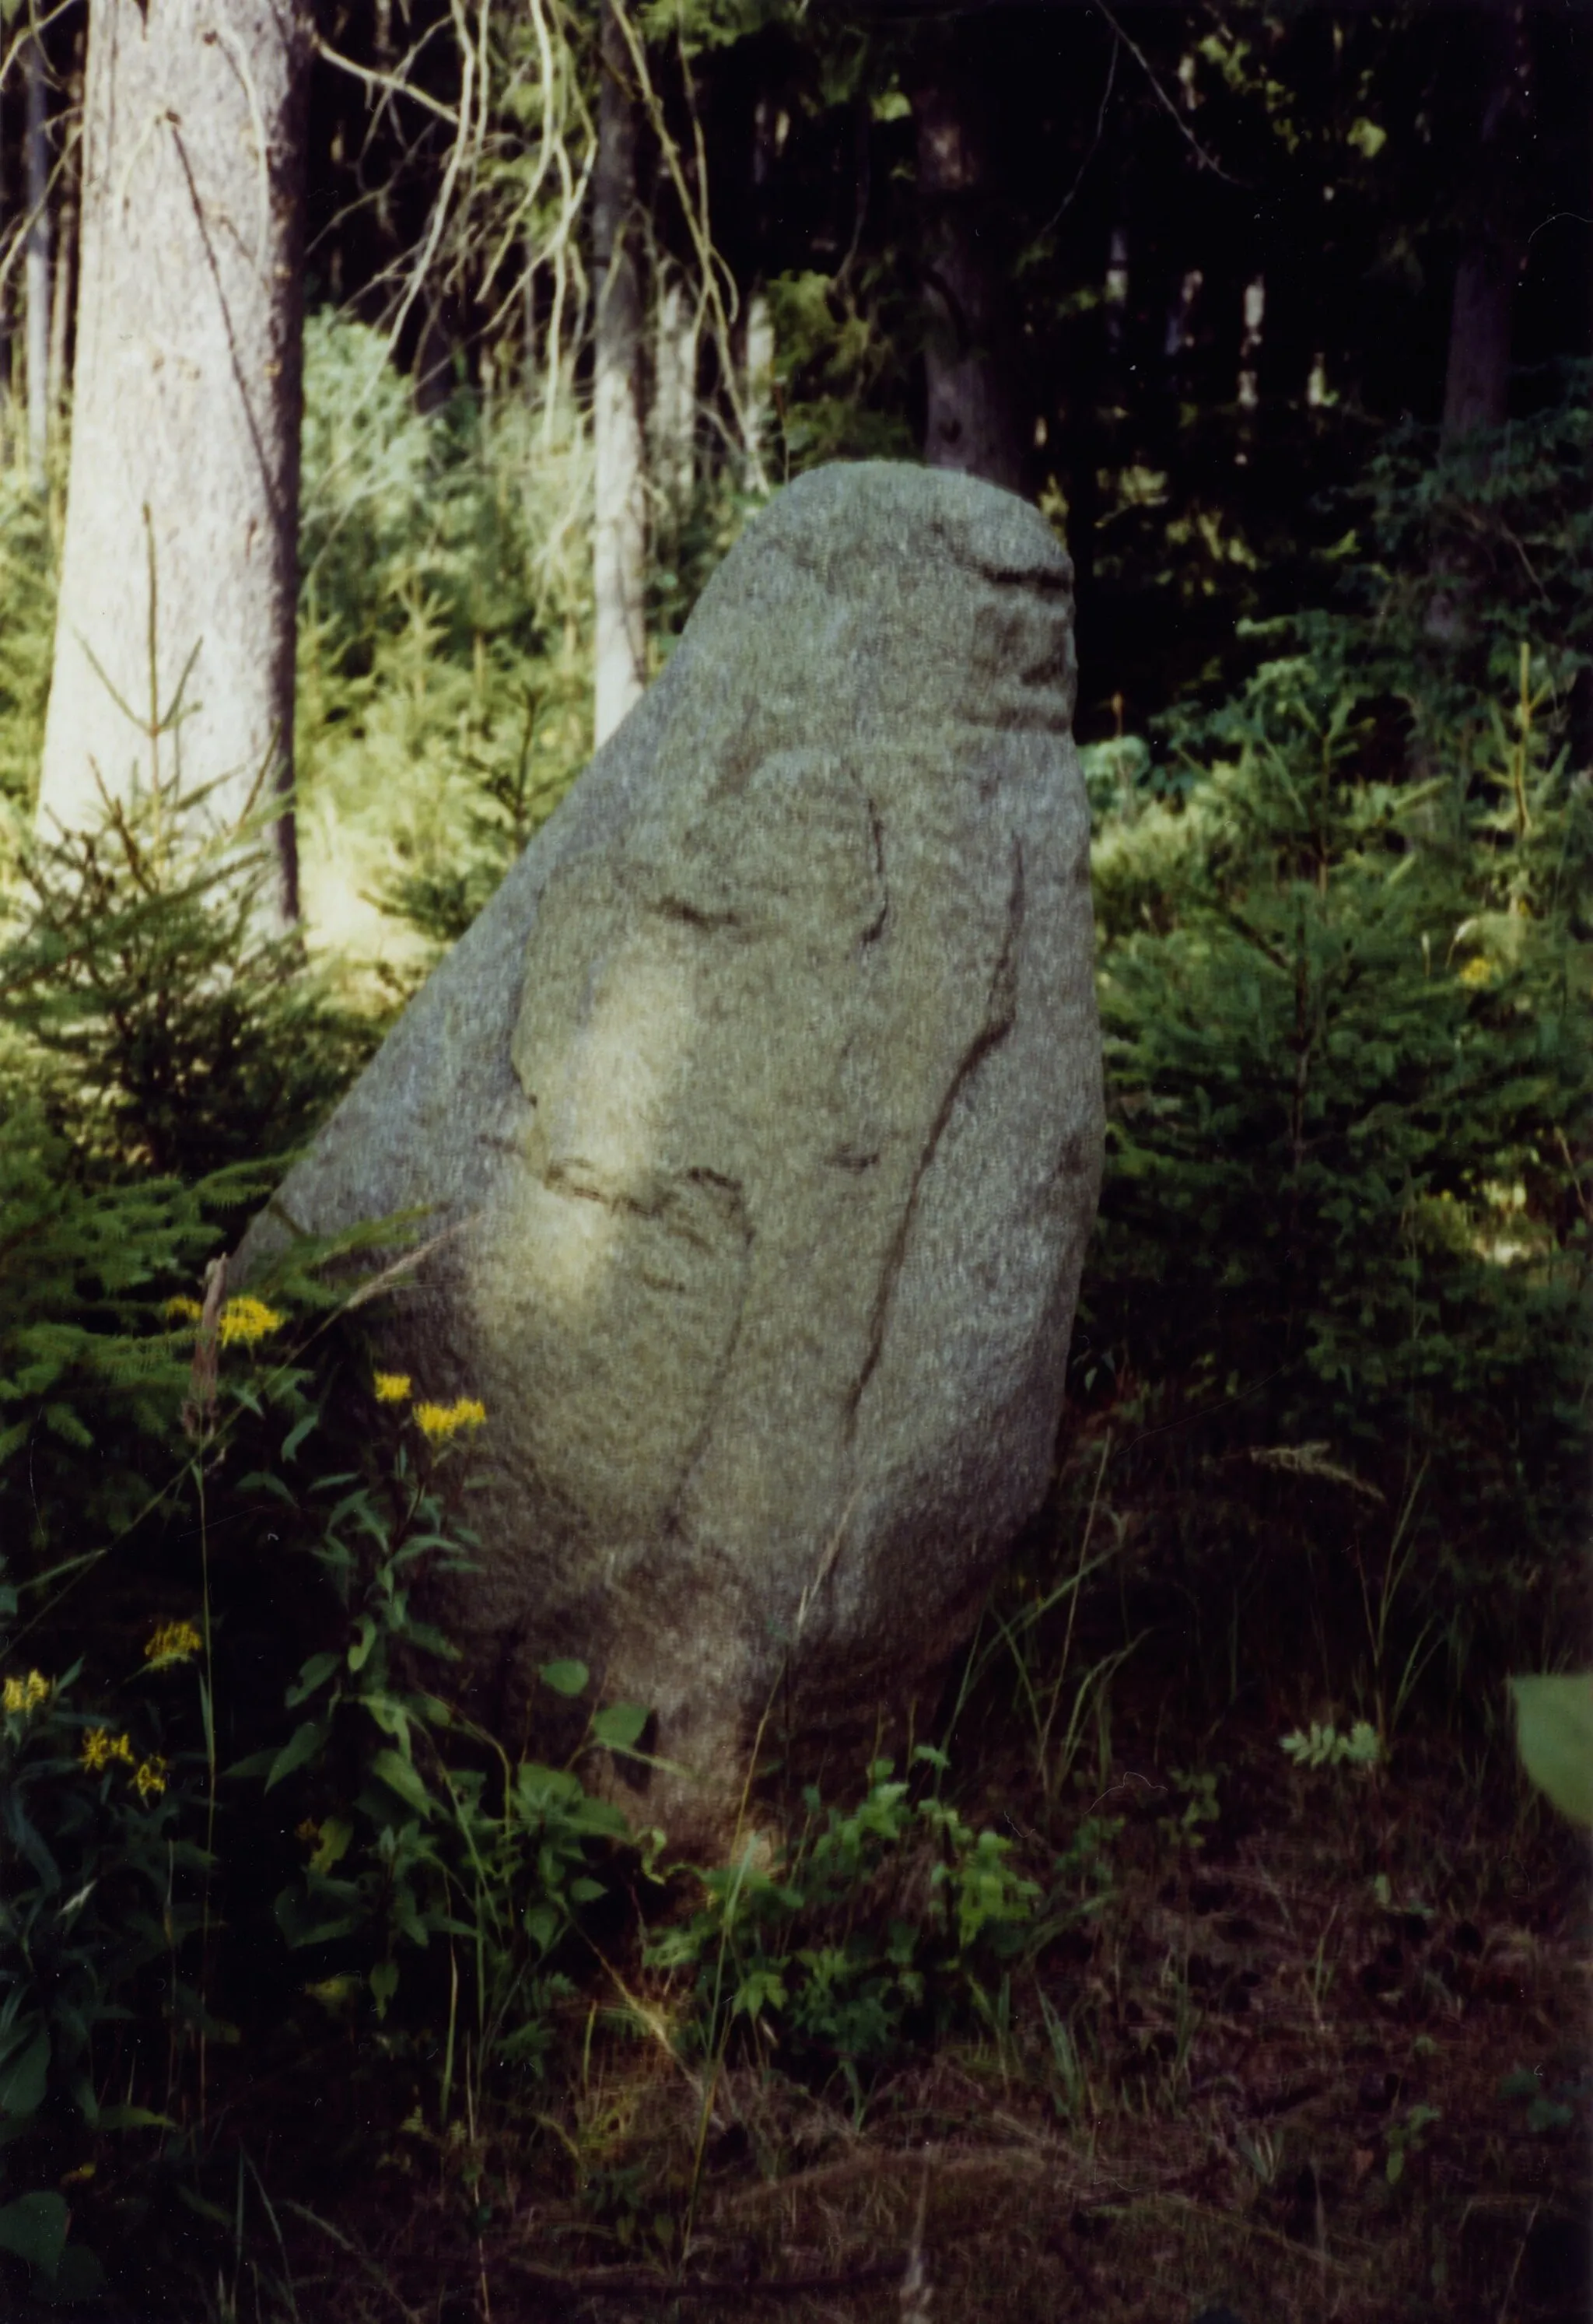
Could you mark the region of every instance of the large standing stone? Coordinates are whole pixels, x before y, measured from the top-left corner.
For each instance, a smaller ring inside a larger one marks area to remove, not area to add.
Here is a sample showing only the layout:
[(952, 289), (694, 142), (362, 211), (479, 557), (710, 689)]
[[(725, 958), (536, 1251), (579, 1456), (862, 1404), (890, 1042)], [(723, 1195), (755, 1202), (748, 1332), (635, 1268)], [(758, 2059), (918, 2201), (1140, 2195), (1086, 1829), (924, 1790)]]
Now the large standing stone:
[(1069, 565), (1040, 517), (1019, 500), (964, 476), (868, 463), (806, 475), (760, 515), (707, 587), (671, 662), (425, 988), (250, 1237), (253, 1261), (291, 1228), (322, 1233), (421, 1204), (454, 1230), (382, 1323), (389, 1360), (430, 1395), (483, 1398), (482, 1565), (452, 1610), (485, 1716), (518, 1737), (539, 1661), (572, 1653), (591, 1661), (605, 1695), (654, 1707), (657, 1752), (695, 1778), (654, 1777), (645, 1811), (683, 1841), (711, 1844), (734, 1815), (753, 1730), (782, 1674), (801, 1720), (866, 1730), (942, 1665), (1049, 1475), (1077, 1284), (1097, 1194), (1103, 1130), (1084, 793), (1069, 733), (1074, 692)]

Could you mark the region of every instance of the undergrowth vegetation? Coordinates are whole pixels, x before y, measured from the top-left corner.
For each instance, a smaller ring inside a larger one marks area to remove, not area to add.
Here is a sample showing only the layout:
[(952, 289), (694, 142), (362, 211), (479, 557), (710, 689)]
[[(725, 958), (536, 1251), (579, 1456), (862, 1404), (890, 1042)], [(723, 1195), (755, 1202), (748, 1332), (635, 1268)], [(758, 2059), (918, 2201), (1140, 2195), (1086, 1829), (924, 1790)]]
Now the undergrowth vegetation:
[[(220, 1259), (369, 1049), (385, 1004), (473, 915), (585, 753), (581, 438), (557, 419), (459, 397), (422, 418), (369, 333), (318, 321), (310, 334), (299, 757), (312, 954), (261, 933), (237, 852), (157, 786), (85, 836), (25, 837), (49, 641), (46, 537), (21, 499), (0, 501), (0, 787), (11, 808), (0, 908), (0, 2233), (18, 2295), (88, 2296), (107, 2270), (152, 2310), (254, 2319), (419, 2312), (425, 2266), (573, 2300), (804, 2250), (818, 2299), (867, 2300), (878, 2255), (939, 2233), (1038, 2316), (1047, 2252), (1088, 2285), (1111, 2235), (1165, 2241), (1164, 2283), (1302, 2313), (1331, 2278), (1341, 2315), (1441, 2313), (1454, 2286), (1552, 2268), (1532, 2236), (1573, 2204), (1580, 2082), (1552, 2033), (1562, 1966), (1544, 1939), (1576, 1868), (1511, 1765), (1504, 1675), (1587, 1659), (1579, 1519), (1587, 1430), (1593, 790), (1572, 713), (1588, 678), (1586, 384), (1490, 450), (1484, 492), (1400, 438), (1372, 466), (1334, 599), (1260, 638), (1245, 687), (1090, 752), (1110, 1146), (1054, 1495), (987, 1609), (932, 1731), (899, 1765), (833, 1766), (793, 1800), (760, 1766), (727, 1861), (684, 1868), (604, 1796), (604, 1769), (643, 1752), (648, 1705), (603, 1702), (574, 1660), (541, 1671), (575, 1720), (566, 1759), (515, 1757), (462, 1708), (433, 1585), (470, 1567), (470, 1452), (493, 1415), (378, 1370), (366, 1326), (403, 1277), (389, 1222), (237, 1290)], [(654, 608), (667, 633), (745, 512), (717, 485), (685, 518)], [(413, 932), (375, 989), (336, 950), (400, 923)], [(989, 2171), (960, 2140), (1005, 2124)], [(1452, 2192), (1497, 2186), (1498, 2227)]]

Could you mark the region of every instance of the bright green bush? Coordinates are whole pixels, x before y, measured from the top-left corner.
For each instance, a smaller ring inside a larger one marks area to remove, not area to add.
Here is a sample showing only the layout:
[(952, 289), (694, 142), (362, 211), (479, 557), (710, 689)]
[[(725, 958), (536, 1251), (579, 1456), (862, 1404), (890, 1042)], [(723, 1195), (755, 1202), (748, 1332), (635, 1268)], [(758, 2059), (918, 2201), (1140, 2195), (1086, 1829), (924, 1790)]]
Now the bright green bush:
[(202, 800), (165, 790), (108, 808), (96, 827), (48, 841), (19, 840), (0, 897), (0, 1536), (30, 1572), (99, 1547), (159, 1489), (191, 1351), (172, 1331), (165, 1303), (195, 1289), (203, 1265), (270, 1193), (288, 1156), (323, 1116), (371, 1046), (371, 1026), (338, 1007), (294, 941), (266, 933), (253, 907), (259, 872), (228, 835), (201, 832)]
[[(1080, 1386), (1130, 1391), (1159, 1440), (1136, 1457), (1181, 1554), (1198, 1620), (1202, 1583), (1246, 1565), (1315, 1623), (1312, 1663), (1359, 1685), (1380, 1722), (1442, 1636), (1457, 1683), (1477, 1636), (1535, 1655), (1576, 1598), (1585, 1475), (1588, 1333), (1589, 940), (1593, 938), (1593, 794), (1568, 744), (1569, 696), (1582, 640), (1532, 626), (1582, 602), (1548, 553), (1554, 527), (1540, 509), (1534, 538), (1555, 584), (1505, 615), (1431, 675), (1432, 649), (1352, 613), (1304, 624), (1306, 650), (1265, 664), (1232, 703), (1168, 721), (1169, 751), (1156, 762), (1110, 746), (1090, 755), (1110, 1127), (1100, 1231), (1085, 1279)], [(1558, 442), (1559, 414), (1518, 451), (1527, 491), (1547, 490), (1534, 445)], [(1390, 567), (1379, 607), (1404, 590)], [(1395, 527), (1389, 557), (1412, 550)]]
[[(954, 1806), (897, 1776), (891, 1760), (872, 1763), (864, 1798), (851, 1811), (824, 1805), (815, 1787), (804, 1790), (806, 1820), (785, 1863), (775, 1870), (760, 1867), (751, 1840), (732, 1864), (696, 1873), (704, 1898), (693, 1915), (651, 1940), (648, 1957), (656, 1967), (695, 1971), (695, 2031), (705, 2051), (720, 2054), (734, 2032), (776, 2034), (784, 2061), (824, 2078), (839, 2072), (861, 2104), (863, 2075), (897, 2055), (907, 2036), (966, 2015), (985, 1997), (982, 1982), (1023, 1944), (1040, 1891), (1011, 1866), (1011, 1843), (991, 1830), (975, 1831)], [(919, 1745), (914, 1767), (944, 1766), (944, 1755)]]
[(340, 941), (339, 913), (364, 899), (412, 927), (433, 950), (460, 935), (590, 753), (588, 454), (573, 411), (558, 406), (550, 433), (540, 412), (517, 398), (489, 410), (462, 392), (438, 411), (421, 414), (378, 332), (323, 312), (307, 322), (298, 753), (309, 910)]
[(0, 831), (30, 812), (36, 793), (53, 650), (55, 586), (46, 506), (14, 468), (0, 466)]

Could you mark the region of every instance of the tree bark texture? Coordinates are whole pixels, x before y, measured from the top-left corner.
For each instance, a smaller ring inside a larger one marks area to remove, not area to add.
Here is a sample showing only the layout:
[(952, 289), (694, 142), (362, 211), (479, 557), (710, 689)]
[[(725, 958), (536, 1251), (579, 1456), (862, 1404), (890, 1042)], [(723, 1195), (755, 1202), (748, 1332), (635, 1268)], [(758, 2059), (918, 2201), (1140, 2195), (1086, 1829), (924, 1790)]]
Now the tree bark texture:
[[(231, 828), (252, 798), (264, 806), (291, 787), (301, 362), (301, 254), (310, 19), (292, 0), (91, 0), (84, 110), (74, 418), (59, 613), (40, 801), (41, 821), (80, 827), (97, 818), (101, 790), (125, 798), (136, 786), (208, 789), (204, 811), (216, 828)], [(285, 920), (297, 913), (292, 819), (278, 817), (275, 911)]]
[(629, 47), (612, 0), (602, 0), (598, 150), (594, 177), (594, 241), (597, 281), (594, 393), (595, 473), (594, 553), (594, 745), (601, 746), (622, 721), (644, 690), (646, 673), (645, 604), (646, 480), (640, 390), (643, 340), (643, 312), (638, 235), (636, 171), (637, 108)]
[(28, 218), (24, 261), (25, 309), (25, 383), (29, 479), (34, 492), (41, 493), (46, 486), (49, 428), (49, 364), (51, 265), (49, 199), (48, 96), (47, 67), (41, 42), (35, 32), (27, 41), (23, 55), (25, 97), (24, 180)]
[(658, 501), (672, 527), (678, 524), (689, 503), (695, 479), (698, 338), (696, 315), (682, 275), (672, 268), (658, 284), (656, 300), (652, 419), (652, 472)]
[(1514, 189), (1529, 96), (1524, 31), (1510, 0), (1490, 0), (1475, 23), (1479, 105), (1478, 156), (1470, 192), (1471, 211), (1458, 262), (1452, 294), (1441, 428), (1442, 440), (1447, 446), (1482, 428), (1500, 427), (1507, 416), (1514, 296), (1520, 262), (1520, 228)]
[(962, 40), (943, 33), (925, 54), (911, 94), (916, 137), (916, 179), (921, 226), (925, 317), (925, 462), (930, 466), (970, 474), (1018, 493), (1026, 488), (1028, 446), (1017, 383), (1017, 344), (990, 194), (987, 147), (972, 60)]
[(69, 196), (60, 200), (54, 236), (55, 246), (51, 300), (47, 379), (48, 426), (52, 436), (60, 429), (64, 410), (68, 365), (68, 348), (75, 238), (75, 209)]
[(1516, 271), (1515, 254), (1495, 237), (1481, 235), (1463, 251), (1458, 264), (1452, 295), (1441, 429), (1444, 444), (1457, 442), (1479, 429), (1501, 427), (1507, 416), (1513, 304)]

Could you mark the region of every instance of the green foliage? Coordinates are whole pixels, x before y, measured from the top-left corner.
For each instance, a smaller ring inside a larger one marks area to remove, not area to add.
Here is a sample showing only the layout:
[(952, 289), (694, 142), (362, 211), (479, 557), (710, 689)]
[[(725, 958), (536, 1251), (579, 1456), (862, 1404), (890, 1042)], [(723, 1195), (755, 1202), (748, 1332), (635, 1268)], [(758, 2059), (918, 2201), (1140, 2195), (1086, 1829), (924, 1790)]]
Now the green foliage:
[(86, 1166), (197, 1181), (229, 1165), (282, 1156), (307, 1135), (369, 1049), (369, 1033), (332, 1004), (323, 982), (306, 973), (297, 938), (267, 933), (260, 909), (266, 861), (239, 862), (239, 835), (203, 829), (204, 793), (180, 798), (167, 787), (107, 802), (97, 825), (21, 845), (9, 926), (0, 925), (0, 1004), (19, 1070), (31, 1065), (41, 1104)]
[(1333, 1724), (1312, 1721), (1308, 1731), (1296, 1731), (1282, 1737), (1280, 1748), (1298, 1767), (1313, 1770), (1327, 1767), (1349, 1766), (1364, 1770), (1377, 1766), (1382, 1755), (1382, 1746), (1376, 1728), (1365, 1720), (1355, 1722), (1348, 1733), (1340, 1733)]
[(25, 1093), (14, 1094), (0, 1120), (0, 1536), (32, 1574), (91, 1552), (149, 1500), (148, 1462), (170, 1440), (189, 1373), (193, 1334), (173, 1330), (164, 1302), (189, 1282), (216, 1239), (218, 1208), (230, 1208), (249, 1182), (235, 1174), (197, 1192), (169, 1179), (97, 1185), (78, 1175), (75, 1152)]
[(1593, 2094), (1593, 2073), (1561, 2080), (1550, 2091), (1541, 2072), (1517, 2067), (1501, 2080), (1497, 2095), (1502, 2098), (1524, 2103), (1524, 2124), (1533, 2136), (1559, 2134), (1570, 2130)]
[[(1356, 543), (1370, 553), (1346, 576), (1350, 591), (1372, 621), (1354, 630), (1359, 683), (1367, 694), (1386, 691), (1405, 700), (1419, 734), (1438, 755), (1475, 724), (1479, 703), (1513, 686), (1523, 637), (1530, 637), (1556, 713), (1593, 650), (1593, 364), (1562, 364), (1559, 392), (1533, 417), (1439, 453), (1429, 432), (1407, 422), (1391, 430), (1345, 500), (1357, 520)], [(1331, 650), (1334, 623), (1319, 619), (1306, 623), (1306, 632)]]
[(8, 817), (18, 819), (31, 808), (35, 795), (48, 699), (54, 629), (54, 582), (46, 505), (26, 487), (20, 473), (0, 462), (0, 831)]
[(1171, 760), (1093, 753), (1100, 999), (1110, 1091), (1108, 1172), (1082, 1323), (1095, 1382), (1152, 1383), (1161, 1418), (1182, 1424), (1163, 1466), (1177, 1464), (1191, 1555), (1307, 1537), (1359, 1582), (1381, 1726), (1393, 1594), (1446, 1632), (1457, 1673), (1478, 1632), (1536, 1640), (1576, 1577), (1570, 1545), (1583, 1491), (1589, 1230), (1584, 1125), (1593, 1077), (1588, 991), (1593, 916), (1593, 796), (1566, 742), (1568, 688), (1580, 645), (1518, 630), (1505, 688), (1495, 688), (1500, 654), (1485, 655), (1487, 691), (1466, 690), (1452, 661), (1435, 694), (1412, 649), (1396, 657), (1358, 615), (1306, 624), (1308, 650), (1265, 664), (1232, 703), (1170, 721)]
[(176, 1966), (198, 1922), (196, 1883), (207, 1859), (191, 1833), (193, 1801), (174, 1779), (159, 1686), (148, 1684), (132, 1714), (92, 1710), (81, 1702), (82, 1657), (51, 1678), (7, 1652), (18, 1600), (0, 1565), (0, 1663), (6, 1666), (0, 1720), (0, 2247), (25, 2260), (61, 2296), (83, 2296), (99, 2282), (98, 2263), (81, 2245), (66, 2251), (67, 2209), (53, 2193), (28, 2186), (32, 2175), (95, 2137), (170, 2125), (161, 2110), (102, 2098), (104, 2059), (113, 2038), (125, 2064), (159, 2086), (172, 2049), (159, 1996), (172, 2027), (204, 2024), (203, 2000)]
[(1518, 1748), (1526, 1773), (1562, 1814), (1578, 1824), (1593, 1827), (1593, 1674), (1585, 1672), (1555, 1675), (1517, 1676), (1509, 1682), (1515, 1711)]
[(916, 448), (901, 411), (891, 409), (906, 390), (905, 341), (910, 341), (910, 327), (899, 283), (889, 270), (870, 264), (853, 280), (806, 271), (781, 274), (770, 283), (768, 293), (777, 344), (784, 455), (790, 474), (837, 458), (912, 458)]
[(560, 797), (590, 751), (589, 681), (583, 642), (591, 624), (584, 498), (588, 486), (587, 452), (571, 411), (556, 406), (554, 432), (519, 398), (492, 409), (462, 393), (434, 412), (420, 413), (380, 333), (322, 312), (307, 321), (298, 729), (299, 784), (306, 859), (321, 859), (306, 891), (309, 915), (331, 942), (350, 943), (363, 901), (408, 922), (425, 941), (422, 965), (469, 925), (519, 850)]
[(1427, 2132), (1442, 2118), (1441, 2111), (1426, 2103), (1416, 2103), (1407, 2108), (1403, 2120), (1391, 2124), (1387, 2135), (1387, 2152), (1385, 2168), (1386, 2183), (1392, 2189), (1400, 2183), (1410, 2158), (1422, 2153), (1425, 2147)]
[[(582, 1911), (607, 1893), (599, 1873), (631, 1831), (620, 1810), (587, 1794), (574, 1770), (510, 1758), (438, 1692), (457, 1653), (420, 1607), (435, 1601), (438, 1583), (470, 1570), (472, 1539), (456, 1515), (465, 1436), (486, 1418), (468, 1399), (447, 1408), (419, 1402), (358, 1471), (298, 1480), (322, 1424), (300, 1381), (283, 1374), (277, 1393), (288, 1425), (273, 1465), (246, 1476), (238, 1489), (268, 1494), (281, 1514), (282, 1554), (306, 1556), (318, 1576), (314, 1646), (284, 1696), (295, 1721), (286, 1739), (231, 1768), (308, 1807), (298, 1828), (307, 1861), (275, 1900), (274, 1919), (290, 1949), (329, 1954), (336, 1965), (310, 1989), (331, 2007), (353, 2007), (360, 1992), (382, 2022), (407, 1982), (402, 1962), (445, 1939), (466, 1968), (463, 2001), (454, 1985), (441, 2077), (440, 2114), (445, 2126), (465, 2031), (471, 2034), (477, 2095), (488, 2065), (541, 2067), (553, 2004), (571, 1988), (554, 1959)], [(587, 1745), (625, 1750), (636, 1742), (647, 1713), (613, 1703), (589, 1719)], [(554, 1694), (579, 1697), (590, 1683), (584, 1665), (553, 1662), (541, 1674)], [(407, 1384), (378, 1375), (377, 1393), (389, 1408), (407, 1401)], [(430, 2006), (435, 1980), (421, 1979), (419, 2007)]]
[[(839, 2070), (861, 2103), (861, 2074), (896, 2055), (910, 2031), (944, 2024), (984, 1998), (980, 1978), (1021, 1947), (1040, 1891), (1010, 1865), (1011, 1843), (990, 1830), (977, 1831), (934, 1791), (917, 1796), (885, 1758), (870, 1766), (868, 1791), (853, 1810), (825, 1809), (815, 1788), (804, 1791), (807, 1821), (778, 1871), (760, 1867), (757, 1842), (750, 1839), (732, 1864), (697, 1873), (704, 1899), (689, 1919), (658, 1934), (648, 1948), (654, 1966), (694, 1969), (699, 2038), (709, 2053), (719, 2054), (737, 2026), (778, 2042), (791, 2062), (824, 2078)], [(944, 1755), (919, 1745), (914, 1765), (944, 1766)]]
[(264, 864), (247, 854), (248, 835), (206, 829), (205, 798), (161, 782), (124, 802), (107, 802), (97, 825), (50, 840), (19, 842), (11, 886), (0, 890), (0, 1528), (14, 1556), (31, 1540), (30, 1573), (60, 1558), (91, 1555), (150, 1499), (149, 1462), (164, 1464), (192, 1354), (192, 1335), (173, 1331), (166, 1303), (193, 1288), (203, 1262), (272, 1188), (285, 1154), (308, 1133), (370, 1047), (369, 1025), (336, 1006), (291, 940), (269, 934), (255, 906)]

